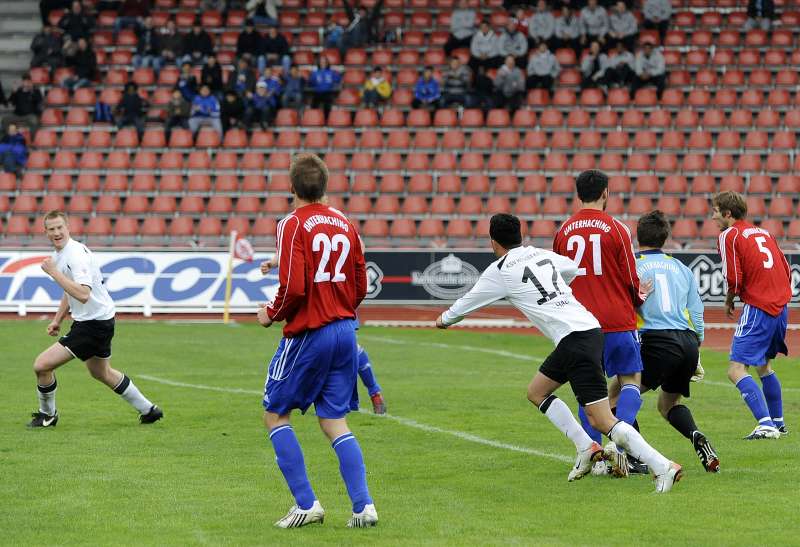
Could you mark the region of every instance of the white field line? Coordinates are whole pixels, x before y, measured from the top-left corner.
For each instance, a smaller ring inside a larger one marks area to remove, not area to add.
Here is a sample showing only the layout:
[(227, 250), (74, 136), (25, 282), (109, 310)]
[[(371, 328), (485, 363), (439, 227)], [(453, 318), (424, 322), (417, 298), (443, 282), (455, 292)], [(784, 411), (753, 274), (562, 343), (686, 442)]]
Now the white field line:
[(491, 354), (528, 362), (543, 362), (544, 358), (537, 355), (520, 354), (496, 349), (473, 346), (449, 344), (445, 343), (417, 341), (411, 341), (388, 337), (368, 335), (359, 335), (358, 339), (397, 345), (406, 345), (423, 346), (447, 349), (453, 349)]
[[(361, 408), (360, 412), (366, 415), (381, 419), (387, 419), (406, 426), (426, 432), (452, 436), (462, 440), (497, 448), (555, 460), (568, 463), (573, 461), (570, 457), (558, 454), (486, 439), (469, 433), (441, 428), (425, 424), (399, 416), (386, 414), (381, 417)], [(218, 387), (180, 382), (147, 375), (140, 375), (138, 377), (146, 380), (171, 386), (218, 392), (253, 395), (263, 395), (262, 391), (245, 389)]]

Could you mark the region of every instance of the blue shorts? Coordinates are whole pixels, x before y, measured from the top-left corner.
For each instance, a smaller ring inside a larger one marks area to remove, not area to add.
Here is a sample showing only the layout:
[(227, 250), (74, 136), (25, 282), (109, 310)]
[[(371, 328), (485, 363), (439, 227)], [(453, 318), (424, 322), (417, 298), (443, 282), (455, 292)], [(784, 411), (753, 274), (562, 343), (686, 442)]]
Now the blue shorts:
[(282, 416), (297, 408), (304, 414), (313, 402), (318, 417), (333, 419), (342, 418), (352, 410), (358, 410), (357, 379), (358, 354), (355, 330), (356, 320), (344, 319), (336, 321), (318, 329), (309, 331), (290, 339), (282, 338), (270, 363), (262, 406), (268, 411)]
[(732, 342), (729, 360), (749, 366), (758, 366), (765, 365), (779, 353), (788, 354), (785, 338), (787, 328), (788, 310), (787, 306), (775, 317), (756, 307), (745, 304), (742, 311)]
[(608, 378), (618, 375), (630, 375), (641, 372), (643, 368), (639, 343), (636, 331), (623, 331), (621, 332), (610, 332), (604, 333), (604, 342), (603, 365), (606, 374)]

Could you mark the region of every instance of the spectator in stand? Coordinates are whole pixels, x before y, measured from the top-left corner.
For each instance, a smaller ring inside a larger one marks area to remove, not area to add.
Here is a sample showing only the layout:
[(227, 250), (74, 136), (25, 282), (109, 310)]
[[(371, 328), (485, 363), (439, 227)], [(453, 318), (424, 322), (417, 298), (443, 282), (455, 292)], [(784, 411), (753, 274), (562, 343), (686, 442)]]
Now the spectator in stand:
[(663, 44), (669, 26), (672, 13), (672, 5), (671, 0), (644, 0), (643, 8), (644, 28), (649, 29), (657, 29), (659, 34), (660, 40)]
[(749, 31), (758, 28), (765, 31), (770, 31), (773, 19), (775, 19), (775, 5), (774, 0), (749, 0), (747, 8), (747, 17), (743, 29)]
[(70, 0), (39, 0), (39, 6), (42, 24), (44, 27), (50, 24), (49, 20), (50, 14), (52, 11), (69, 9), (71, 4)]
[(629, 51), (633, 51), (638, 37), (638, 24), (635, 17), (626, 7), (624, 1), (618, 1), (612, 13), (609, 18), (609, 28), (608, 41), (609, 47), (613, 48), (618, 42), (622, 42)]
[(477, 16), (475, 10), (469, 7), (468, 0), (459, 0), (458, 7), (451, 13), (450, 26), (450, 34), (444, 48), (446, 55), (450, 56), (455, 49), (466, 48), (470, 48), (472, 38), (476, 30)]
[(179, 58), (183, 49), (183, 37), (177, 31), (175, 20), (167, 20), (166, 32), (160, 37), (161, 52), (161, 56), (164, 63), (169, 64), (179, 64)]
[(602, 83), (609, 87), (627, 87), (632, 83), (635, 75), (634, 69), (635, 59), (632, 53), (625, 49), (622, 42), (618, 42), (608, 57), (608, 61), (607, 66), (601, 78)]
[(472, 78), (472, 73), (468, 66), (463, 65), (458, 56), (451, 56), (448, 69), (444, 73), (442, 89), (442, 98), (441, 102), (442, 106), (446, 108), (455, 105), (459, 105), (466, 106), (469, 101), (468, 92)]
[(177, 88), (172, 92), (172, 96), (167, 106), (167, 114), (165, 126), (166, 139), (169, 141), (171, 133), (174, 127), (180, 127), (188, 130), (188, 123), (191, 105)]
[(236, 69), (229, 75), (227, 85), (228, 89), (234, 91), (238, 96), (242, 98), (246, 97), (247, 93), (252, 93), (255, 89), (256, 80), (255, 75), (246, 58), (239, 58)]
[(520, 106), (524, 97), (525, 87), (525, 78), (521, 69), (516, 66), (514, 57), (509, 55), (505, 58), (505, 62), (499, 69), (494, 80), (494, 85), (499, 103), (498, 105), (508, 109), (512, 112), (516, 111)]
[(470, 47), (470, 58), (469, 62), (470, 68), (475, 72), (480, 65), (486, 68), (494, 68), (498, 66), (501, 58), (498, 56), (499, 48), (498, 38), (491, 29), (487, 21), (481, 22), (479, 30), (473, 35)]
[(144, 19), (150, 16), (151, 5), (149, 0), (124, 0), (119, 8), (117, 17), (114, 24), (114, 37), (124, 28), (134, 28), (138, 34), (144, 23)]
[(348, 17), (348, 23), (343, 33), (339, 48), (341, 57), (344, 58), (347, 50), (354, 47), (360, 47), (375, 42), (379, 36), (380, 19), (383, 0), (378, 0), (371, 10), (361, 7), (354, 9), (348, 0), (343, 0), (345, 9)]
[(267, 128), (270, 124), (274, 116), (274, 110), (272, 97), (270, 95), (265, 81), (259, 81), (256, 86), (256, 92), (248, 97), (248, 107), (245, 114), (245, 123), (250, 126), (257, 122), (262, 130)]
[(246, 59), (251, 66), (258, 66), (260, 72), (266, 64), (263, 58), (264, 49), (263, 37), (256, 29), (252, 19), (247, 19), (245, 25), (245, 30), (239, 34), (237, 41), (236, 54), (239, 59)]
[(517, 23), (511, 18), (507, 24), (505, 29), (501, 34), (498, 41), (498, 50), (500, 55), (504, 58), (509, 55), (514, 57), (518, 67), (525, 67), (526, 55), (528, 51), (528, 38), (519, 31)]
[(267, 94), (270, 101), (270, 110), (271, 116), (269, 120), (270, 125), (274, 119), (275, 115), (280, 107), (282, 96), (284, 91), (280, 68), (274, 67), (273, 68), (265, 70), (264, 75), (259, 81), (266, 84)]
[(38, 126), (38, 120), (42, 110), (43, 97), (40, 91), (34, 87), (30, 77), (27, 73), (23, 75), (21, 84), (17, 86), (8, 98), (8, 103), (13, 105), (13, 113), (5, 117), (3, 121), (3, 133), (8, 133), (8, 128), (11, 124), (22, 125), (30, 129), (31, 135), (34, 135)]
[(198, 84), (193, 72), (192, 64), (187, 62), (182, 65), (180, 74), (175, 88), (179, 91), (187, 102), (191, 103), (197, 94)]
[(278, 65), (282, 66), (284, 73), (288, 73), (289, 67), (291, 63), (290, 49), (289, 44), (286, 38), (283, 34), (279, 33), (277, 28), (273, 26), (268, 29), (267, 34), (263, 40), (264, 65), (262, 67), (260, 57), (259, 60), (259, 71), (263, 71), (263, 68), (267, 66), (274, 66)]
[(201, 85), (199, 94), (195, 96), (192, 102), (191, 115), (188, 122), (190, 130), (195, 137), (201, 126), (210, 126), (222, 136), (222, 128), (220, 116), (220, 105), (218, 99), (211, 94), (210, 88), (206, 85)]
[(246, 7), (249, 18), (253, 20), (256, 24), (269, 25), (276, 25), (278, 21), (277, 6), (280, 2), (277, 0), (248, 0)]
[(415, 84), (414, 91), (414, 98), (412, 102), (413, 108), (426, 108), (434, 111), (438, 106), (441, 95), (441, 90), (439, 82), (433, 76), (433, 66), (426, 66), (423, 73)]
[[(530, 19), (526, 14), (525, 9), (520, 7), (516, 11), (515, 16), (512, 20), (516, 23), (518, 31), (522, 33), (526, 38), (526, 41), (530, 39), (529, 29), (530, 31)], [(530, 48), (530, 41), (529, 46)]]
[(35, 36), (30, 47), (33, 53), (33, 57), (30, 64), (31, 67), (38, 67), (47, 66), (52, 71), (63, 65), (64, 62), (62, 54), (63, 42), (61, 34), (52, 25), (45, 25), (40, 33)]
[(295, 66), (291, 66), (287, 75), (282, 100), (282, 107), (300, 110), (304, 105), (304, 93), (306, 86), (306, 81), (300, 73), (299, 67)]
[(225, 97), (221, 105), (221, 119), (223, 131), (227, 133), (230, 128), (244, 128), (245, 107), (242, 98), (236, 94), (233, 90), (229, 89), (225, 92)]
[(364, 105), (368, 108), (374, 108), (386, 102), (391, 96), (393, 90), (391, 84), (386, 79), (381, 67), (375, 67), (372, 71), (371, 75), (366, 81), (362, 90), (362, 97)]
[(554, 87), (555, 82), (561, 70), (560, 65), (556, 57), (548, 48), (546, 43), (542, 42), (534, 53), (530, 57), (527, 67), (527, 74), (526, 89), (532, 89), (534, 88), (545, 89), (552, 92)]
[(182, 58), (181, 63), (204, 64), (207, 57), (214, 54), (214, 50), (213, 43), (209, 34), (197, 23), (193, 27), (191, 32), (185, 35), (183, 39)]
[(130, 81), (125, 87), (125, 91), (116, 107), (115, 112), (118, 128), (120, 128), (133, 125), (136, 129), (140, 139), (144, 131), (145, 123), (144, 109), (146, 105), (138, 93), (137, 85)]
[(499, 101), (495, 101), (496, 95), (494, 82), (487, 74), (486, 67), (480, 66), (475, 75), (471, 91), (467, 98), (467, 106), (481, 109), (486, 113), (491, 109), (495, 107)]
[(326, 117), (329, 113), (333, 103), (340, 90), (341, 80), (341, 75), (329, 66), (329, 62), (326, 56), (322, 55), (319, 59), (319, 65), (312, 73), (309, 80), (309, 85), (312, 96), (312, 107), (317, 108), (321, 107), (325, 110)]
[(207, 57), (206, 63), (202, 68), (200, 81), (201, 85), (208, 85), (212, 93), (219, 98), (222, 96), (223, 86), (222, 70), (220, 65), (217, 61), (216, 57), (213, 53)]
[(602, 52), (599, 42), (593, 41), (590, 45), (588, 53), (584, 57), (581, 64), (581, 72), (582, 78), (580, 86), (581, 90), (589, 88), (597, 88), (602, 84), (601, 79), (608, 64), (608, 58), (606, 54)]
[(18, 131), (17, 125), (12, 123), (8, 127), (2, 139), (0, 139), (0, 164), (1, 162), (5, 172), (15, 173), (18, 177), (26, 165), (28, 153), (24, 135)]
[(327, 14), (323, 32), (324, 48), (338, 48), (343, 35), (344, 29), (334, 18)]
[(94, 19), (85, 13), (81, 2), (73, 0), (70, 10), (64, 14), (58, 24), (59, 28), (65, 33), (65, 41), (76, 41), (81, 38), (89, 39), (95, 24)]
[(133, 57), (133, 66), (136, 68), (153, 68), (154, 72), (158, 74), (162, 66), (161, 49), (161, 38), (158, 32), (153, 26), (152, 18), (148, 16), (144, 20), (143, 24), (138, 32), (136, 53)]
[(597, 0), (588, 0), (587, 6), (581, 10), (579, 19), (581, 26), (582, 43), (585, 44), (595, 40), (603, 47), (606, 42), (606, 36), (609, 31), (609, 18), (605, 8), (598, 6)]
[(539, 44), (544, 42), (551, 46), (554, 36), (556, 20), (545, 0), (538, 0), (536, 12), (530, 17), (528, 25), (529, 29), (529, 45), (530, 49), (538, 48)]
[(63, 80), (62, 85), (71, 90), (83, 87), (89, 87), (94, 79), (97, 71), (96, 57), (95, 53), (85, 38), (79, 38), (77, 42), (77, 48), (74, 53), (66, 58), (66, 65), (74, 69), (75, 75), (67, 78)]
[(582, 48), (580, 39), (581, 33), (580, 22), (574, 11), (568, 6), (564, 6), (561, 10), (561, 14), (556, 20), (554, 39), (555, 49), (570, 48), (575, 51), (576, 58), (580, 58)]
[(648, 86), (655, 86), (657, 89), (657, 97), (660, 99), (666, 86), (666, 79), (667, 79), (665, 59), (659, 49), (653, 47), (653, 44), (649, 41), (645, 41), (641, 50), (637, 53), (635, 61), (635, 74), (630, 92), (633, 97), (638, 89)]

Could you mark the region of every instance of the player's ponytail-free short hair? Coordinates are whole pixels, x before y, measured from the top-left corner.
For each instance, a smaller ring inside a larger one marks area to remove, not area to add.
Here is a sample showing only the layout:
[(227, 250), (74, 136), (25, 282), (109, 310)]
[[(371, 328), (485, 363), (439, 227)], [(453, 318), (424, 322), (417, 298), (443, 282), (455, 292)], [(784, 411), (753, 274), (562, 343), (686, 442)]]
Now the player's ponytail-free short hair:
[(64, 212), (57, 210), (52, 210), (45, 214), (42, 222), (46, 223), (46, 221), (55, 219), (60, 218), (64, 220), (65, 224), (67, 223), (67, 216)]
[(322, 199), (326, 192), (329, 173), (326, 165), (316, 154), (304, 153), (295, 155), (292, 160), (289, 174), (293, 193), (300, 199), (310, 202), (316, 202)]
[(669, 236), (670, 232), (670, 227), (669, 222), (663, 212), (659, 210), (654, 210), (644, 215), (638, 220), (637, 229), (637, 237), (639, 245), (656, 248), (661, 248)]
[(490, 227), (489, 231), (491, 239), (506, 249), (509, 249), (520, 246), (522, 240), (521, 231), (521, 225), (519, 220), (516, 216), (506, 213), (500, 213), (492, 216), (490, 220)]
[(737, 192), (731, 191), (724, 191), (715, 195), (712, 199), (712, 203), (714, 207), (718, 208), (719, 212), (724, 215), (725, 211), (730, 212), (732, 217), (737, 220), (745, 219), (747, 212), (747, 205), (743, 196)]
[(583, 202), (593, 202), (599, 200), (605, 190), (607, 189), (609, 180), (606, 174), (598, 170), (589, 170), (581, 172), (576, 180), (576, 188), (579, 199)]

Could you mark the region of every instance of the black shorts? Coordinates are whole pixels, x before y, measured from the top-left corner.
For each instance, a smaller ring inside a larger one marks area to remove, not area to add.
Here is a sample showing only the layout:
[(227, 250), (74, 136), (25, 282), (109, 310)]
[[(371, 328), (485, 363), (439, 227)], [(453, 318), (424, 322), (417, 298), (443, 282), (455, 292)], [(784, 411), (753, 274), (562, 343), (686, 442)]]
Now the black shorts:
[(643, 387), (654, 390), (660, 387), (667, 393), (679, 393), (686, 397), (690, 397), (690, 379), (696, 370), (699, 354), (699, 345), (697, 336), (693, 331), (685, 330), (655, 330), (640, 332), (643, 369), (641, 378)]
[(604, 341), (603, 333), (599, 328), (586, 331), (574, 332), (563, 338), (552, 353), (545, 360), (539, 369), (542, 374), (555, 381), (562, 384), (569, 382), (579, 404), (585, 405), (599, 401), (608, 397), (608, 390), (602, 364)]
[(106, 358), (111, 358), (111, 344), (114, 334), (115, 320), (112, 318), (107, 320), (74, 321), (71, 326), (70, 331), (59, 339), (59, 343), (69, 350), (76, 358), (85, 361), (93, 357)]

